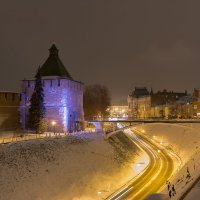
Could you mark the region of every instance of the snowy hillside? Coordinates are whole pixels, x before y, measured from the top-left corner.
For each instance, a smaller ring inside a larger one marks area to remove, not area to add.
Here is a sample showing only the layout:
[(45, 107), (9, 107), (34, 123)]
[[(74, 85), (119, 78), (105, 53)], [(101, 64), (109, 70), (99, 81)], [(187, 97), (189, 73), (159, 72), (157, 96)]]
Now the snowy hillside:
[[(154, 141), (159, 145), (165, 147), (173, 152), (175, 152), (182, 161), (181, 166), (179, 166), (177, 170), (175, 175), (170, 179), (171, 185), (174, 183), (177, 194), (172, 199), (177, 199), (181, 196), (192, 186), (194, 182), (200, 175), (200, 125), (196, 124), (161, 124), (157, 124), (152, 124), (140, 125), (136, 126), (136, 130), (140, 130), (146, 136)], [(168, 190), (166, 188), (163, 192), (168, 194)]]
[[(134, 161), (136, 162), (137, 158), (140, 153), (137, 149), (132, 147), (127, 151), (126, 147), (114, 136), (109, 142), (104, 140), (101, 135), (93, 134), (82, 134), (84, 135), (70, 136), (63, 138), (34, 140), (2, 145), (0, 147), (0, 200), (20, 200), (24, 199), (29, 200), (58, 200), (83, 199), (87, 200), (92, 199), (101, 199), (114, 191), (135, 175), (133, 165)], [(118, 142), (114, 143), (113, 139)]]

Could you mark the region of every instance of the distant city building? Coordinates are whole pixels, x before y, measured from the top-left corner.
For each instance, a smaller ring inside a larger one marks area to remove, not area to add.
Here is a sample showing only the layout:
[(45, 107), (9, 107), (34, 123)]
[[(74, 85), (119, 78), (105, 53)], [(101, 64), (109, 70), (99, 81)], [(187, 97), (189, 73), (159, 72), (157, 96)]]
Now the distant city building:
[(196, 117), (200, 118), (200, 89), (199, 88), (195, 88), (194, 91), (193, 95), (194, 99), (193, 104), (193, 111), (194, 117)]
[[(41, 67), (41, 71), (44, 93), (44, 98), (46, 110), (46, 119), (48, 123), (48, 130), (51, 131), (53, 127), (58, 131), (62, 132), (67, 131), (71, 131), (80, 128), (79, 125), (84, 120), (83, 105), (83, 85), (81, 82), (73, 80), (72, 76), (68, 72), (59, 57), (58, 52), (59, 51), (54, 44), (49, 50), (49, 56), (45, 62)], [(34, 90), (35, 83), (35, 79), (31, 79), (27, 80), (22, 80), (22, 92), (20, 108), (22, 125), (25, 130), (28, 118), (28, 113), (30, 105), (30, 100)]]
[(113, 105), (115, 106), (111, 106), (107, 109), (109, 113), (110, 118), (127, 118), (128, 116), (128, 106), (121, 106)]
[(159, 91), (155, 93), (154, 93), (152, 89), (151, 92), (151, 105), (154, 106), (167, 104), (175, 102), (182, 97), (187, 96), (187, 91), (183, 92), (184, 93), (179, 92), (167, 91), (165, 88), (163, 91)]
[(127, 99), (128, 103), (128, 113), (129, 117), (134, 118), (148, 118), (150, 117), (151, 109), (151, 97), (149, 92), (146, 87), (135, 87), (134, 91), (129, 95)]
[[(154, 93), (152, 89), (151, 89), (150, 93), (146, 87), (140, 87), (142, 88), (135, 87), (135, 88), (131, 95), (129, 95), (127, 100), (128, 102), (128, 116), (132, 118), (163, 118), (167, 119), (172, 118), (189, 118), (193, 117), (194, 112), (193, 111), (193, 97), (187, 94), (187, 92), (179, 92), (167, 91), (165, 88), (162, 92), (160, 91)], [(199, 105), (199, 112), (200, 110), (200, 103)]]
[(16, 130), (19, 126), (19, 112), (18, 112), (20, 101), (20, 96), (18, 93), (3, 91), (1, 91), (0, 94), (0, 130)]
[(194, 88), (194, 91), (193, 96), (195, 99), (195, 101), (200, 101), (200, 88)]
[[(187, 95), (187, 91), (183, 92), (181, 92), (167, 91), (165, 88), (163, 91), (159, 91), (155, 93), (154, 93), (152, 89), (150, 93), (151, 95), (151, 117), (154, 118), (163, 118), (167, 119), (170, 118), (174, 118), (183, 117), (182, 109), (184, 103), (186, 103), (186, 101), (183, 101), (184, 97), (185, 99)], [(181, 104), (180, 102), (181, 98), (182, 99)], [(179, 108), (178, 110), (178, 106), (179, 104)], [(179, 109), (179, 113), (178, 115), (178, 111)]]
[(177, 109), (177, 118), (192, 118), (194, 117), (194, 113), (193, 104), (194, 98), (190, 95), (185, 95), (187, 96), (180, 97), (179, 100), (176, 101)]

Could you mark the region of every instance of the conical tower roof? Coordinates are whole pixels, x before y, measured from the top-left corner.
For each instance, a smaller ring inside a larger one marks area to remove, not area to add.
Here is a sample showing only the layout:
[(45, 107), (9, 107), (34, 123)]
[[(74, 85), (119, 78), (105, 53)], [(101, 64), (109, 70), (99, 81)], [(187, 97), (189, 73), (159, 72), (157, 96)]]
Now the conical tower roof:
[(58, 53), (59, 51), (55, 45), (54, 43), (49, 50), (49, 56), (43, 65), (42, 65), (40, 70), (41, 76), (56, 76), (65, 78), (72, 79), (71, 75), (70, 75), (60, 59)]

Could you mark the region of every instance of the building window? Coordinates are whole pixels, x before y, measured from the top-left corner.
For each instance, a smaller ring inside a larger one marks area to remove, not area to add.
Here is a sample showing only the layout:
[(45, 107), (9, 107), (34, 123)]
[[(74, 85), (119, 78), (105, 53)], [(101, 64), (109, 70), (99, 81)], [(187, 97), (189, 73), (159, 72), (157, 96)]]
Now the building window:
[(51, 79), (50, 85), (52, 88), (53, 83)]
[(28, 81), (28, 87), (30, 87), (30, 81)]
[(43, 82), (43, 87), (45, 87), (45, 80), (43, 80), (43, 81), (42, 84)]
[(197, 105), (194, 105), (194, 109), (197, 109)]
[(58, 86), (60, 86), (60, 79), (58, 79)]

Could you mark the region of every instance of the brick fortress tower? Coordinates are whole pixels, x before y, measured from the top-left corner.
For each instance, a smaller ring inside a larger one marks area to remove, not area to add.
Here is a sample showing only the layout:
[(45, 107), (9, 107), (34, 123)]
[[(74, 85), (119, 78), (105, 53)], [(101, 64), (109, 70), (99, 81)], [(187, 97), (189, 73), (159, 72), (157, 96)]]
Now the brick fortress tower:
[[(54, 43), (49, 50), (49, 56), (46, 61), (41, 67), (41, 72), (44, 92), (44, 96), (46, 111), (46, 118), (48, 125), (48, 130), (53, 131), (52, 122), (54, 122), (56, 131), (63, 132), (67, 132), (75, 130), (81, 129), (81, 124), (84, 119), (83, 104), (83, 85), (81, 82), (73, 80), (73, 79), (66, 69), (59, 57), (58, 50)], [(21, 102), (20, 109), (22, 128), (26, 129), (26, 125), (28, 117), (28, 113), (30, 105), (30, 100), (34, 90), (35, 80), (34, 79), (30, 80), (23, 80), (22, 85)]]

